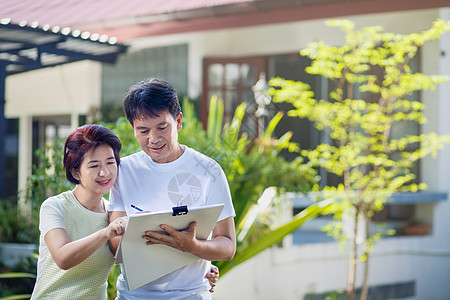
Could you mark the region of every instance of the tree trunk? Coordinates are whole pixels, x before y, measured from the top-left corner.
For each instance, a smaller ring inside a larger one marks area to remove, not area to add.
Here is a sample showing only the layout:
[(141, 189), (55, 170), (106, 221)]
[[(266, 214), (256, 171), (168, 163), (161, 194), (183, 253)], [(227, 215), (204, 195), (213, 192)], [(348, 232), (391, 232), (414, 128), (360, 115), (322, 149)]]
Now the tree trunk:
[(368, 295), (368, 274), (370, 258), (370, 253), (367, 249), (367, 240), (370, 235), (370, 221), (371, 221), (369, 216), (365, 216), (365, 231), (366, 235), (365, 242), (366, 245), (364, 253), (366, 257), (366, 260), (364, 264), (364, 274), (360, 300), (366, 300)]
[(347, 280), (346, 295), (347, 300), (355, 300), (355, 279), (356, 275), (357, 253), (357, 237), (358, 227), (359, 209), (357, 206), (355, 210), (354, 221), (354, 228), (353, 233), (351, 239), (351, 248), (349, 256), (348, 276)]

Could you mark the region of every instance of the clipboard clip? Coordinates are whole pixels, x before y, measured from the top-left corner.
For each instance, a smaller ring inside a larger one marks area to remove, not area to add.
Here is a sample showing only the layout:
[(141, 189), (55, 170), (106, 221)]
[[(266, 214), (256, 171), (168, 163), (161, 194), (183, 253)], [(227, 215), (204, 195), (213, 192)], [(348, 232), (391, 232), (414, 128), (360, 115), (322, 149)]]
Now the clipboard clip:
[(175, 216), (184, 215), (188, 213), (188, 209), (187, 206), (177, 206), (172, 208), (173, 212), (172, 216)]

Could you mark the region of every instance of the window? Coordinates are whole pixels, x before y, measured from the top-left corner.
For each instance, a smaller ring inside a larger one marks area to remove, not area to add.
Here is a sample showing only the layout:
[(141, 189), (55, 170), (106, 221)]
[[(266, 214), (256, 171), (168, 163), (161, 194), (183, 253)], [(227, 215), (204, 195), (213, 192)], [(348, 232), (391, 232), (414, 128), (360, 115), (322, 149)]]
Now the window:
[(247, 103), (247, 111), (242, 124), (243, 129), (249, 136), (254, 137), (258, 135), (257, 119), (255, 113), (257, 106), (255, 102), (252, 87), (257, 81), (261, 73), (266, 72), (266, 59), (262, 57), (258, 58), (209, 58), (204, 60), (203, 87), (203, 96), (200, 109), (200, 117), (203, 123), (206, 124), (209, 107), (210, 99), (215, 95), (224, 102), (224, 123), (230, 122), (233, 117), (236, 107), (243, 102)]
[(120, 56), (115, 64), (102, 64), (102, 104), (116, 103), (121, 105), (123, 99), (130, 86), (142, 80), (145, 80), (150, 77), (157, 77), (168, 81), (174, 87), (178, 94), (180, 99), (188, 93), (188, 44), (180, 44), (171, 46), (148, 48), (131, 51)]
[[(290, 80), (301, 81), (309, 84), (316, 95), (323, 97), (320, 90), (321, 80), (319, 76), (305, 73), (305, 68), (312, 62), (306, 57), (302, 56), (298, 53), (293, 53), (289, 54), (286, 54), (270, 56), (268, 59), (268, 78), (279, 77)], [(272, 103), (271, 110), (276, 112), (281, 111), (285, 112), (285, 118), (284, 116), (275, 130), (275, 135), (280, 136), (288, 131), (292, 131), (293, 133), (292, 141), (298, 143), (302, 149), (311, 149), (322, 143), (320, 139), (319, 131), (314, 128), (309, 120), (304, 119), (287, 117), (287, 111), (293, 109), (292, 105), (288, 103)], [(286, 151), (283, 155), (288, 159), (292, 159), (295, 158), (296, 154)]]

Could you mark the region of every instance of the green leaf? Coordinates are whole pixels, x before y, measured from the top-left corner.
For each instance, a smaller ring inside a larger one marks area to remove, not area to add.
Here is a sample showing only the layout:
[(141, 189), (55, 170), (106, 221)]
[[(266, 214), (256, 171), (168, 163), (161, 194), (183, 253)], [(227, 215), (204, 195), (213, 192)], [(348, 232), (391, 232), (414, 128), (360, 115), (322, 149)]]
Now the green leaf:
[(216, 117), (217, 113), (217, 106), (218, 100), (216, 95), (213, 95), (210, 101), (209, 106), (208, 120), (207, 131), (207, 137), (215, 141), (217, 138), (216, 132), (217, 133), (216, 127), (220, 127), (217, 121), (218, 121)]
[(9, 273), (1, 273), (0, 276), (1, 279), (12, 278), (36, 278), (36, 275), (29, 273), (22, 273), (16, 272), (13, 272)]
[(278, 112), (269, 123), (266, 128), (264, 134), (264, 138), (268, 138), (272, 137), (273, 132), (283, 116), (283, 114), (282, 112)]
[(22, 294), (18, 295), (14, 295), (10, 296), (0, 297), (0, 300), (11, 300), (26, 299), (30, 299), (31, 295), (29, 294)]

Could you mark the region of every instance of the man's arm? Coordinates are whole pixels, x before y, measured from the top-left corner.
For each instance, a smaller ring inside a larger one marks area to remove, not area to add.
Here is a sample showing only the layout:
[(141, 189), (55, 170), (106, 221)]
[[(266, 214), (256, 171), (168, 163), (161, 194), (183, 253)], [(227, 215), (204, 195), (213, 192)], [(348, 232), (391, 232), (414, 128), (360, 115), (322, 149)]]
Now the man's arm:
[[(111, 252), (115, 255), (117, 249), (121, 239), (121, 236), (118, 236), (113, 238), (108, 241)], [(111, 211), (113, 212), (109, 212), (109, 222), (111, 223), (116, 219), (120, 217), (124, 217), (126, 216), (126, 212), (124, 211)]]
[(197, 224), (196, 222), (192, 222), (186, 230), (179, 231), (165, 224), (161, 225), (161, 228), (168, 233), (168, 235), (159, 233), (152, 231), (146, 231), (143, 237), (148, 245), (157, 244), (163, 244), (179, 250), (193, 254), (203, 259), (214, 261), (224, 261), (231, 260), (234, 256), (236, 248), (236, 240), (233, 216), (217, 222), (217, 223), (213, 230), (213, 238), (210, 240), (200, 240), (196, 239), (195, 235)]

